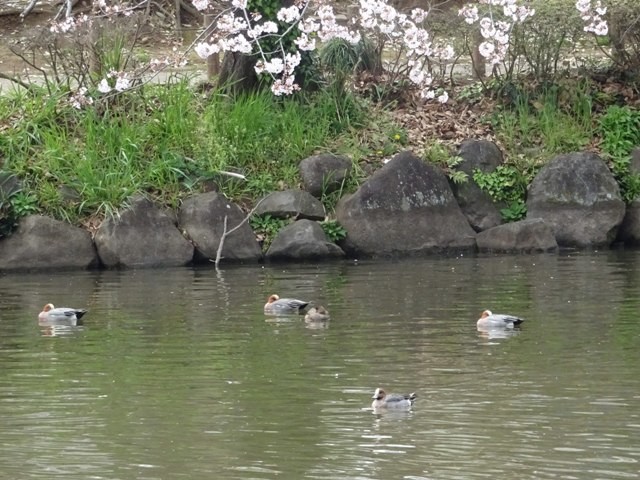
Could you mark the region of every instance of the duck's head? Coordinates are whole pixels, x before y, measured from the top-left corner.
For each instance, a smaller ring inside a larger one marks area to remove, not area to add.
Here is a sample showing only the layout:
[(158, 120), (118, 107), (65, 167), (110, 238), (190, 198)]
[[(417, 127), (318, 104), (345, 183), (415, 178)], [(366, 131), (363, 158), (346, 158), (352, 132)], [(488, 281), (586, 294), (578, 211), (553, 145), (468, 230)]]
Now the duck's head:
[(267, 300), (267, 304), (273, 303), (274, 302), (278, 300), (279, 300), (280, 297), (276, 294), (273, 294), (269, 296)]
[(47, 312), (54, 309), (55, 308), (53, 304), (51, 303), (47, 303), (43, 308), (43, 312)]
[(489, 310), (484, 310), (481, 315), (480, 318), (484, 318), (488, 317), (492, 315), (492, 312)]
[(315, 311), (320, 314), (327, 315), (328, 313), (328, 311), (322, 306), (317, 306), (319, 307), (315, 307)]
[(373, 399), (378, 400), (382, 400), (386, 395), (385, 391), (383, 389), (379, 388), (378, 387), (375, 391), (373, 396), (372, 397)]

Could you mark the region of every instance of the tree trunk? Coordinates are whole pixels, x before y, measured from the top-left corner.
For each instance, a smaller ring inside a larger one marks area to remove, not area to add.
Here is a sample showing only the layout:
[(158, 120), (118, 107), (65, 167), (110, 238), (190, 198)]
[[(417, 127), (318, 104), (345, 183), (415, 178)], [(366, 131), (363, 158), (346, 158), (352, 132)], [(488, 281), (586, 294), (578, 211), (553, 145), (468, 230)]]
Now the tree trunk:
[(224, 56), (222, 65), (217, 85), (219, 88), (236, 93), (246, 93), (257, 89), (259, 82), (254, 67), (256, 61), (254, 57), (249, 56), (238, 53), (227, 52)]
[(479, 80), (483, 80), (486, 75), (486, 60), (480, 53), (479, 46), (484, 40), (479, 29), (476, 29), (473, 33), (471, 38), (472, 42), (470, 46), (471, 50), (471, 54), (473, 73), (475, 78)]
[[(213, 82), (213, 81), (220, 73), (220, 53), (216, 53), (211, 55), (207, 59), (207, 78), (209, 82)], [(204, 17), (204, 27), (205, 31), (211, 29), (215, 16), (207, 13)]]

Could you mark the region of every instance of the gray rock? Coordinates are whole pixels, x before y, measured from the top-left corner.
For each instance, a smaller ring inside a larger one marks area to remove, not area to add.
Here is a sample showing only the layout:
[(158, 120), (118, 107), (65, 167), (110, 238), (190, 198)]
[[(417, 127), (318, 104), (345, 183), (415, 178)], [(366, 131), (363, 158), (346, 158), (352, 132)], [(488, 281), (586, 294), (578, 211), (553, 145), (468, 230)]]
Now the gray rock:
[(587, 152), (560, 155), (543, 167), (530, 185), (527, 202), (527, 219), (540, 218), (553, 228), (557, 243), (562, 247), (596, 247), (609, 246), (615, 238), (625, 213), (625, 206), (620, 195), (618, 184), (602, 159), (594, 153)]
[(475, 250), (475, 233), (458, 206), (444, 173), (438, 168), (425, 162), (409, 152), (402, 152), (371, 176), (355, 193), (340, 200), (336, 210), (336, 219), (347, 230), (347, 238), (340, 244), (348, 254), (370, 256), (383, 255), (413, 255), (444, 251)]
[(47, 269), (57, 268), (62, 269), (85, 269), (98, 266), (99, 261), (89, 232), (64, 222), (40, 215), (30, 215), (21, 219), (16, 230), (8, 237), (0, 240), (0, 270), (14, 270)]
[(317, 222), (303, 219), (295, 222), (282, 229), (276, 236), (266, 254), (266, 258), (270, 260), (315, 260), (327, 258), (339, 258), (345, 255), (343, 250), (338, 246), (328, 240), (322, 228)]
[(264, 215), (268, 214), (276, 218), (286, 218), (293, 217), (302, 219), (319, 220), (323, 220), (325, 217), (324, 207), (320, 201), (309, 193), (301, 190), (287, 190), (270, 193), (261, 200), (255, 212), (255, 215)]
[(631, 154), (630, 165), (630, 173), (635, 174), (640, 174), (640, 147), (636, 147), (632, 150)]
[(305, 190), (315, 197), (320, 198), (323, 193), (327, 194), (335, 191), (341, 188), (346, 178), (351, 174), (352, 162), (346, 157), (329, 154), (319, 154), (303, 159), (298, 166)]
[(626, 206), (626, 211), (618, 233), (618, 240), (628, 245), (632, 245), (636, 246), (640, 245), (640, 198), (636, 198), (635, 200)]
[[(623, 242), (628, 245), (640, 246), (640, 196), (626, 206), (626, 211), (618, 233), (618, 240)], [(640, 174), (640, 147), (637, 147), (632, 150), (631, 156), (630, 169), (630, 174)]]
[(194, 247), (180, 232), (170, 217), (150, 201), (140, 197), (132, 200), (130, 207), (116, 216), (108, 218), (101, 225), (96, 233), (94, 240), (101, 261), (107, 267), (152, 267), (177, 266), (189, 264), (193, 260)]
[[(223, 196), (215, 192), (208, 192), (191, 196), (184, 201), (179, 211), (178, 223), (194, 243), (197, 255), (195, 260), (215, 260), (221, 237), (224, 230), (224, 218), (227, 217), (227, 231), (233, 229), (244, 220), (245, 215), (238, 206), (230, 202)], [(260, 247), (250, 226), (247, 222), (225, 238), (222, 254), (222, 258), (226, 261), (258, 261), (262, 256)]]
[(452, 184), (452, 189), (460, 207), (472, 227), (476, 231), (481, 231), (494, 227), (503, 223), (499, 210), (505, 205), (496, 205), (490, 195), (479, 187), (473, 179), (473, 174), (476, 169), (486, 173), (490, 173), (503, 163), (503, 157), (499, 148), (492, 142), (485, 140), (467, 140), (462, 143), (458, 153), (463, 160), (455, 169), (465, 172), (468, 176), (467, 182), (459, 184)]
[(558, 245), (555, 239), (553, 229), (541, 219), (527, 219), (511, 223), (500, 225), (477, 234), (476, 238), (477, 246), (480, 251), (500, 252), (514, 252), (521, 253), (554, 251), (558, 249)]

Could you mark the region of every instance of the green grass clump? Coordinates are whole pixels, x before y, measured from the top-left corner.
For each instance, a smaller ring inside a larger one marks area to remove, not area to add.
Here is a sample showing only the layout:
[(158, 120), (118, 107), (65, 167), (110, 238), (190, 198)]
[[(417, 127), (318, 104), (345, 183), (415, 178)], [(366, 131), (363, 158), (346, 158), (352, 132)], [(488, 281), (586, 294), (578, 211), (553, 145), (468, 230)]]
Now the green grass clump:
[(527, 92), (520, 90), (514, 95), (513, 102), (494, 113), (492, 122), (498, 137), (513, 154), (529, 154), (534, 151), (541, 158), (547, 159), (556, 154), (581, 150), (592, 140), (594, 132), (594, 123), (592, 111), (592, 99), (588, 85), (572, 85), (566, 87), (560, 86), (551, 87), (538, 92)]

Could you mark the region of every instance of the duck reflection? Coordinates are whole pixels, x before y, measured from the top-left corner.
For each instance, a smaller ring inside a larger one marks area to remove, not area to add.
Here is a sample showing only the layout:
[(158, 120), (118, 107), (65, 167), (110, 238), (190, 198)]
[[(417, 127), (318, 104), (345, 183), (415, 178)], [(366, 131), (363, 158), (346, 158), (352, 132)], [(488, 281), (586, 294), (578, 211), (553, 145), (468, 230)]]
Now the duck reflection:
[(39, 324), (42, 337), (52, 337), (67, 336), (75, 334), (80, 331), (82, 331), (84, 327), (80, 325), (61, 325), (43, 324), (41, 321)]
[(520, 329), (516, 327), (507, 329), (503, 328), (477, 327), (478, 337), (490, 340), (497, 339), (503, 339), (512, 337), (520, 334)]

